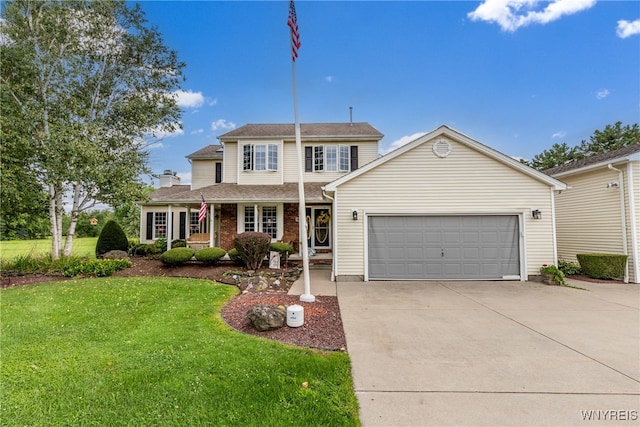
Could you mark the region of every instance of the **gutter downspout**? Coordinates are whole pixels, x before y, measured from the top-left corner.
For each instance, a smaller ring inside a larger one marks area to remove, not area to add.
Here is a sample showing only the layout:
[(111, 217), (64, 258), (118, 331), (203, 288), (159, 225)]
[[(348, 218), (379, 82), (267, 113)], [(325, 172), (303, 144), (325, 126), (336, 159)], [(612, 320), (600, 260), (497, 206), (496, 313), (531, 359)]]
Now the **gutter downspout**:
[(640, 264), (638, 242), (637, 236), (638, 236), (636, 211), (635, 207), (636, 207), (634, 195), (635, 190), (634, 186), (633, 171), (633, 163), (627, 163), (627, 179), (628, 177), (627, 189), (629, 197), (631, 233), (631, 244), (633, 260), (634, 266), (633, 264), (634, 279), (635, 283), (640, 283)]
[(332, 283), (336, 281), (336, 266), (337, 244), (337, 218), (336, 214), (337, 208), (335, 199), (327, 194), (323, 186), (322, 191), (323, 196), (332, 201), (332, 218), (331, 218), (333, 226), (332, 227), (332, 243), (333, 249), (331, 279)]
[(608, 169), (618, 172), (619, 178), (618, 180), (619, 184), (620, 206), (621, 211), (623, 247), (623, 252), (627, 257), (627, 262), (625, 267), (624, 278), (624, 283), (629, 283), (628, 250), (627, 232), (626, 217), (626, 210), (624, 198), (624, 174), (622, 170), (615, 168), (612, 164), (608, 164)]

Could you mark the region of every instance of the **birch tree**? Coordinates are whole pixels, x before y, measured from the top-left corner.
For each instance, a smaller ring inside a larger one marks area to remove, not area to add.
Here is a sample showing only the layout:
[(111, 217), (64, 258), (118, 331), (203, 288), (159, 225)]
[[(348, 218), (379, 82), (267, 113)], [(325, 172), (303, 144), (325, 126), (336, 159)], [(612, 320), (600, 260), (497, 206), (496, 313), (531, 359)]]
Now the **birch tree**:
[[(178, 89), (184, 65), (179, 61), (175, 52), (166, 47), (157, 29), (149, 27), (139, 6), (129, 7), (123, 0), (112, 1), (14, 0), (3, 4), (1, 25), (2, 73), (2, 89), (7, 90), (18, 114), (16, 118), (29, 131), (25, 139), (34, 153), (27, 166), (47, 190), (52, 241), (51, 254), (54, 258), (71, 253), (76, 224), (80, 213), (92, 207), (98, 202), (110, 204), (141, 198), (143, 185), (141, 178), (148, 170), (148, 154), (146, 141), (156, 133), (172, 132), (179, 126), (180, 110), (172, 93)], [(71, 224), (62, 248), (62, 220), (65, 196), (70, 199)]]

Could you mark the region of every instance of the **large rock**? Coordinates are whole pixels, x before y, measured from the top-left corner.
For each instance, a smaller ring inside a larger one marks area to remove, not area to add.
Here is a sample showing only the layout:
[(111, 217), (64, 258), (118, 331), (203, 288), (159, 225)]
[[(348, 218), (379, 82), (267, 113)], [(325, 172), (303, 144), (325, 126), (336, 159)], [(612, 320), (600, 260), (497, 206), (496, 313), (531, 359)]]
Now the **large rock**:
[(284, 326), (286, 318), (286, 313), (283, 309), (273, 306), (263, 304), (259, 304), (250, 308), (247, 313), (247, 315), (255, 329), (259, 331), (266, 331), (280, 328)]

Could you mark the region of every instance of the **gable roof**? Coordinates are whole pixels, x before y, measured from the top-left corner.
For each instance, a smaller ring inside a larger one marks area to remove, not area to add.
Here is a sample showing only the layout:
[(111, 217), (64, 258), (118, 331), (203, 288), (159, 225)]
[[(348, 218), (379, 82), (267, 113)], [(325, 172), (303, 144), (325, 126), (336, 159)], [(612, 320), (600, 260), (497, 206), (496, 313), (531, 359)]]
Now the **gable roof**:
[(575, 172), (588, 170), (608, 165), (610, 163), (617, 163), (625, 161), (640, 161), (640, 143), (627, 146), (612, 151), (577, 160), (549, 169), (542, 171), (549, 176), (560, 176)]
[[(302, 138), (309, 139), (335, 139), (339, 138), (360, 139), (380, 139), (384, 136), (379, 131), (369, 124), (364, 122), (358, 123), (306, 123), (300, 124), (300, 133)], [(295, 139), (295, 124), (287, 124), (248, 124), (219, 136), (219, 140), (223, 142), (241, 139), (272, 138), (285, 139)]]
[(224, 147), (219, 144), (213, 144), (205, 147), (197, 151), (186, 156), (187, 159), (223, 159), (223, 151)]
[(562, 190), (567, 189), (567, 185), (560, 181), (532, 168), (481, 143), (445, 125), (442, 125), (436, 129), (412, 141), (344, 176), (335, 180), (324, 187), (325, 191), (335, 191), (337, 187), (365, 173), (370, 170), (395, 158), (430, 140), (440, 136), (446, 136), (483, 154), (501, 163), (550, 186), (555, 190)]

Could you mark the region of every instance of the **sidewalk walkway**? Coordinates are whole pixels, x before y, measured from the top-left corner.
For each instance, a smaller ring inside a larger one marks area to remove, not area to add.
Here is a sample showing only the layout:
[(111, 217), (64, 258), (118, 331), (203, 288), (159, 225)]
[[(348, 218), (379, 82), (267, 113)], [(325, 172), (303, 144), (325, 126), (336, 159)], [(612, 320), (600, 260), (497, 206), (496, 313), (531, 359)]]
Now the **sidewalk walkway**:
[[(319, 295), (328, 296), (337, 296), (336, 287), (336, 282), (331, 282), (331, 270), (327, 269), (309, 269), (310, 283), (310, 293), (315, 296)], [(288, 293), (290, 295), (302, 295), (304, 292), (304, 279), (302, 275), (293, 284)]]

